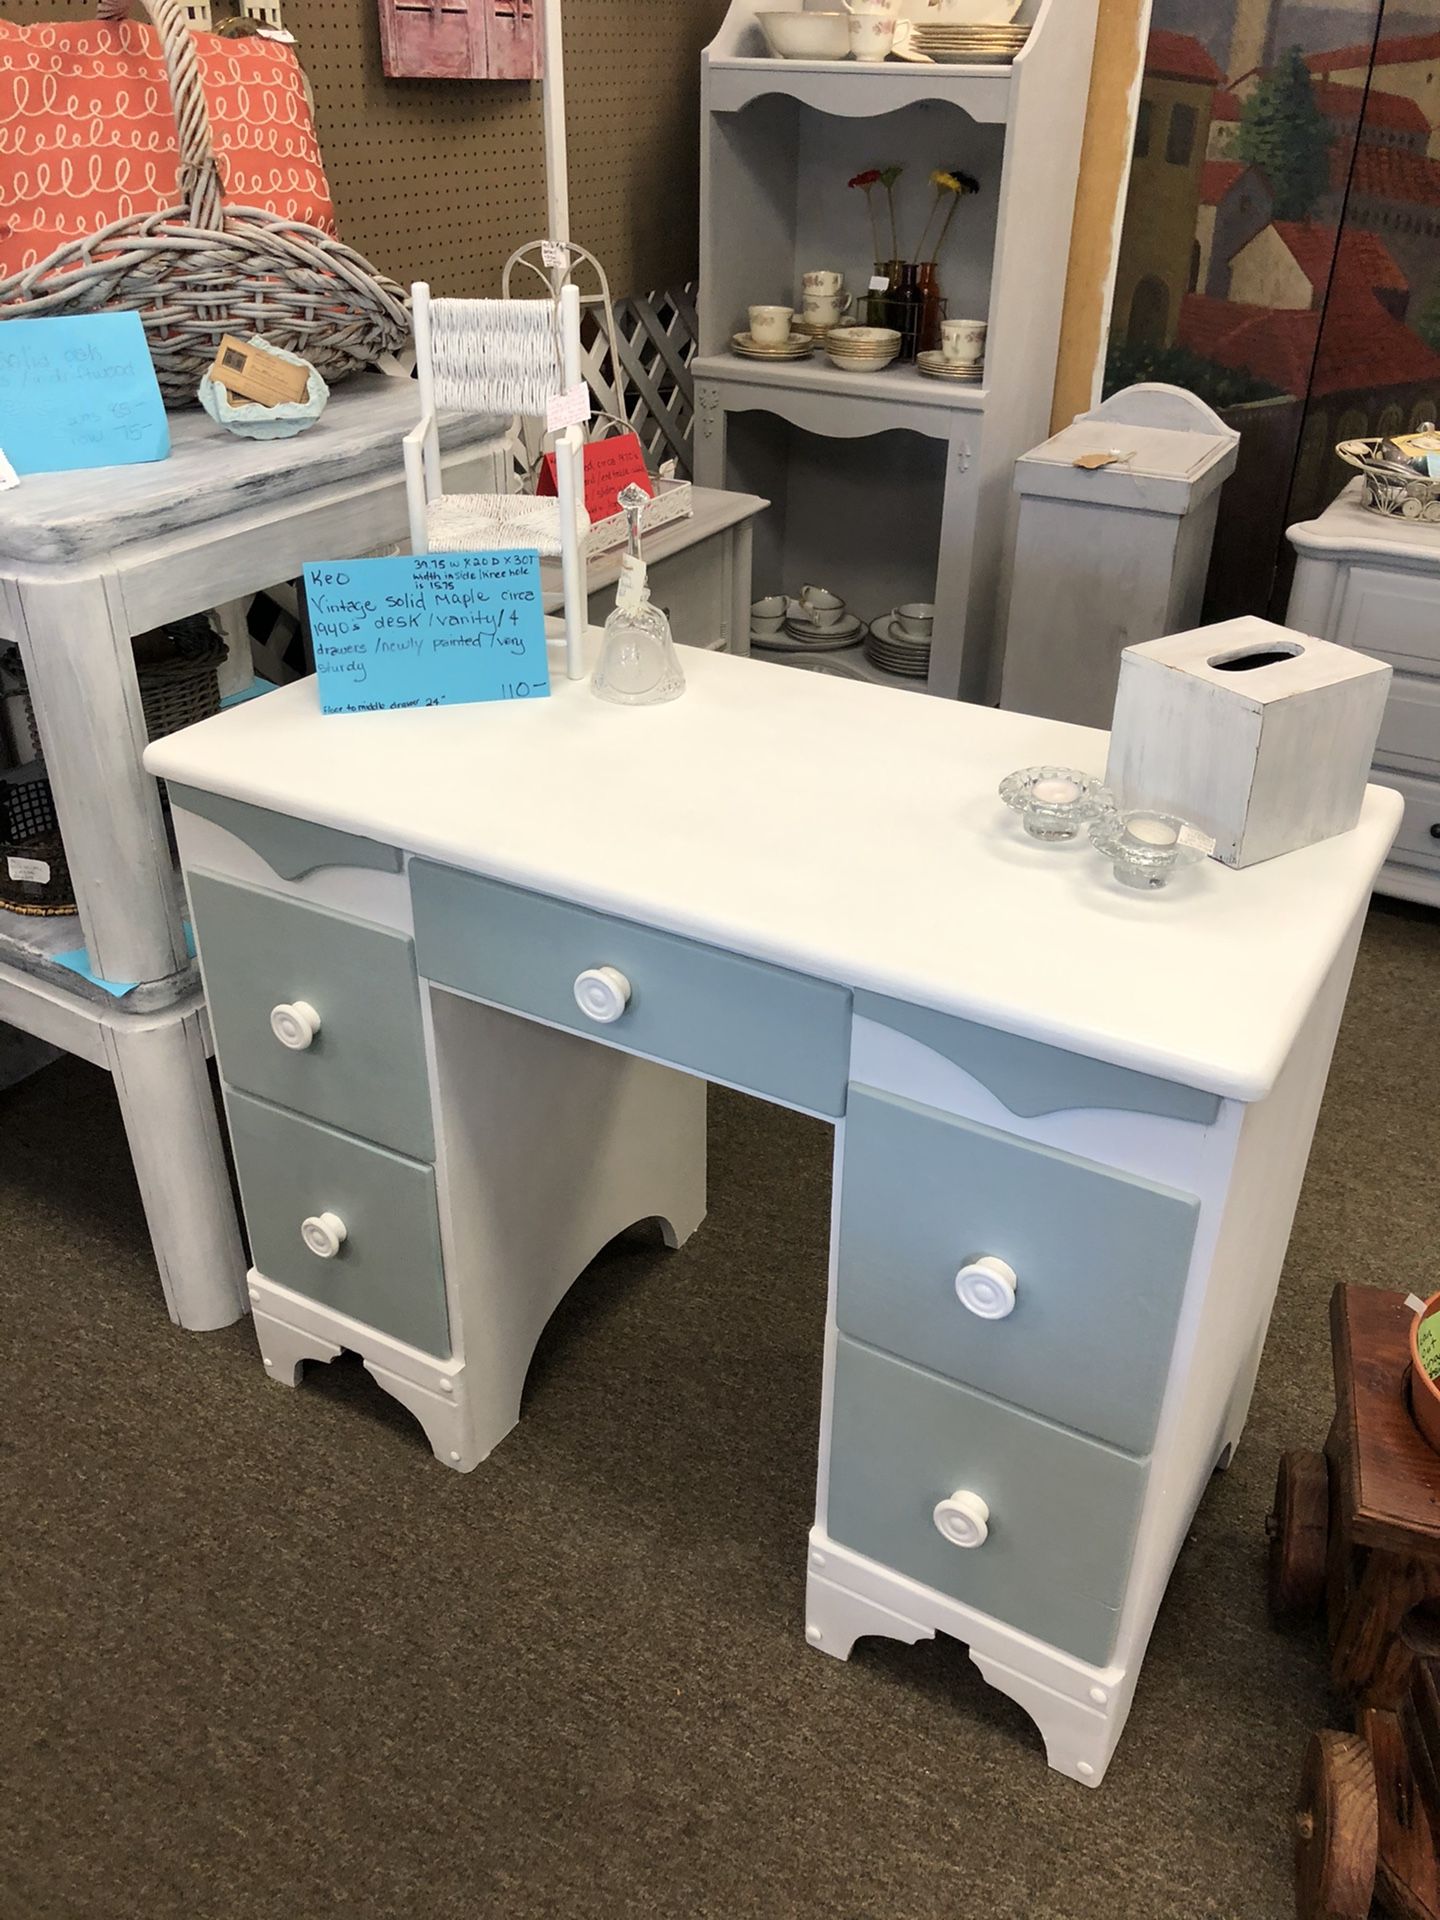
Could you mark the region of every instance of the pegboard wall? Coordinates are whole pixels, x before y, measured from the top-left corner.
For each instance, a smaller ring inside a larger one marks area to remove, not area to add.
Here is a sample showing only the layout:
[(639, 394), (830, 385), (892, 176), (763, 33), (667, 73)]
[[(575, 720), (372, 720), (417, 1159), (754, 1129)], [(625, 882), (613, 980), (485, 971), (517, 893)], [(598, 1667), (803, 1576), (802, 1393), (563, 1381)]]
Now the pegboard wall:
[[(382, 75), (376, 0), (282, 0), (282, 11), (314, 90), (318, 133), (343, 238), (404, 285), (420, 277), (455, 298), (497, 294), (502, 263), (514, 247), (545, 232), (545, 206), (540, 87), (522, 82), (388, 80)], [(697, 259), (699, 54), (724, 16), (724, 0), (563, 0), (571, 234), (601, 258), (617, 296), (680, 284), (694, 277)], [(17, 21), (93, 16), (93, 0), (0, 0), (0, 14)]]

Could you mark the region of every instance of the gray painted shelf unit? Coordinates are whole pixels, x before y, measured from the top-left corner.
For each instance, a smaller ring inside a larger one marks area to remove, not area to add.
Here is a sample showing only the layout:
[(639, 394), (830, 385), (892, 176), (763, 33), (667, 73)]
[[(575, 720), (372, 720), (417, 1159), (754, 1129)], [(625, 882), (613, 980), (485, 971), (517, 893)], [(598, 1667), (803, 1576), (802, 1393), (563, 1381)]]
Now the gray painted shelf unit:
[[(1009, 66), (789, 61), (767, 56), (754, 0), (733, 0), (718, 35), (702, 56), (701, 257), (694, 472), (700, 484), (760, 493), (773, 503), (755, 529), (754, 592), (795, 591), (805, 582), (829, 585), (868, 621), (902, 601), (934, 598), (937, 608), (928, 691), (953, 698), (995, 699), (999, 680), (998, 605), (1014, 460), (1047, 435), (1096, 15), (1096, 0), (1024, 0), (1017, 17), (1033, 29), (1022, 52)], [(931, 380), (900, 364), (871, 375), (837, 369), (821, 351), (801, 362), (769, 363), (737, 358), (728, 345), (753, 302), (797, 304), (800, 273), (819, 266), (840, 271), (860, 299), (873, 267), (870, 232), (862, 195), (845, 184), (857, 171), (902, 163), (910, 244), (914, 244), (935, 168), (962, 168), (979, 178), (983, 191), (959, 207), (938, 270), (950, 314), (989, 319), (985, 380), (980, 387)]]

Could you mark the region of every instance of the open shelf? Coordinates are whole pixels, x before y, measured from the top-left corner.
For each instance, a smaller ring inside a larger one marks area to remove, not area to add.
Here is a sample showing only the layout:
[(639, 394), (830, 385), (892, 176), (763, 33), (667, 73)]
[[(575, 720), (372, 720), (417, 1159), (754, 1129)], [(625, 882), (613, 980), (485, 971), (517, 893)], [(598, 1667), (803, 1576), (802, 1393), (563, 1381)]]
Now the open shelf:
[(913, 365), (894, 364), (878, 372), (860, 372), (837, 368), (819, 348), (809, 359), (788, 362), (753, 360), (728, 352), (697, 358), (692, 367), (696, 377), (798, 392), (833, 395), (841, 399), (878, 399), (904, 406), (921, 405), (971, 413), (984, 412), (988, 392), (984, 386), (937, 379), (920, 374)]

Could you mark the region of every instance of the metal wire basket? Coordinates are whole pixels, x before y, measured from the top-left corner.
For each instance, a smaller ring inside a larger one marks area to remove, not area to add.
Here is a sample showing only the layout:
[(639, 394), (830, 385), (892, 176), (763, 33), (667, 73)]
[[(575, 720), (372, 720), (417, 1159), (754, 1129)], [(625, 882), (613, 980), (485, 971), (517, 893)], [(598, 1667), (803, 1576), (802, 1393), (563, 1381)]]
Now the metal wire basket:
[[(113, 309), (138, 309), (166, 403), (192, 402), (225, 334), (257, 335), (308, 360), (331, 386), (409, 340), (411, 328), (405, 292), (330, 234), (262, 209), (226, 206), (194, 39), (178, 0), (142, 0), (159, 33), (177, 124), (185, 205), (115, 221), (98, 232), (67, 243), (44, 259), (0, 281), (0, 317), (76, 314)], [(99, 0), (102, 18), (124, 18), (130, 0)]]
[(1381, 438), (1367, 438), (1339, 442), (1336, 448), (1337, 456), (1363, 475), (1363, 504), (1372, 511), (1413, 520), (1440, 522), (1440, 481), (1415, 472), (1412, 468), (1387, 462), (1380, 458)]
[(76, 905), (49, 780), (38, 765), (0, 774), (0, 907), (29, 916), (58, 916), (76, 913)]

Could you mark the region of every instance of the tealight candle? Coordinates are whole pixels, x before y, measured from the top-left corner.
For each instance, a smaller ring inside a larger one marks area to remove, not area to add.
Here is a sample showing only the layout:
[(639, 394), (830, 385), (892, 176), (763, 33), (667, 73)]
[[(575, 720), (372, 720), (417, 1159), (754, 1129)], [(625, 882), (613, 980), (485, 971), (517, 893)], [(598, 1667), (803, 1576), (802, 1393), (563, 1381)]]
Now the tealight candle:
[(1176, 846), (1179, 837), (1178, 830), (1166, 821), (1143, 818), (1130, 818), (1125, 829), (1132, 838), (1158, 850)]
[(1073, 805), (1080, 797), (1081, 789), (1077, 782), (1063, 777), (1050, 777), (1036, 780), (1030, 788), (1030, 797), (1041, 805)]

